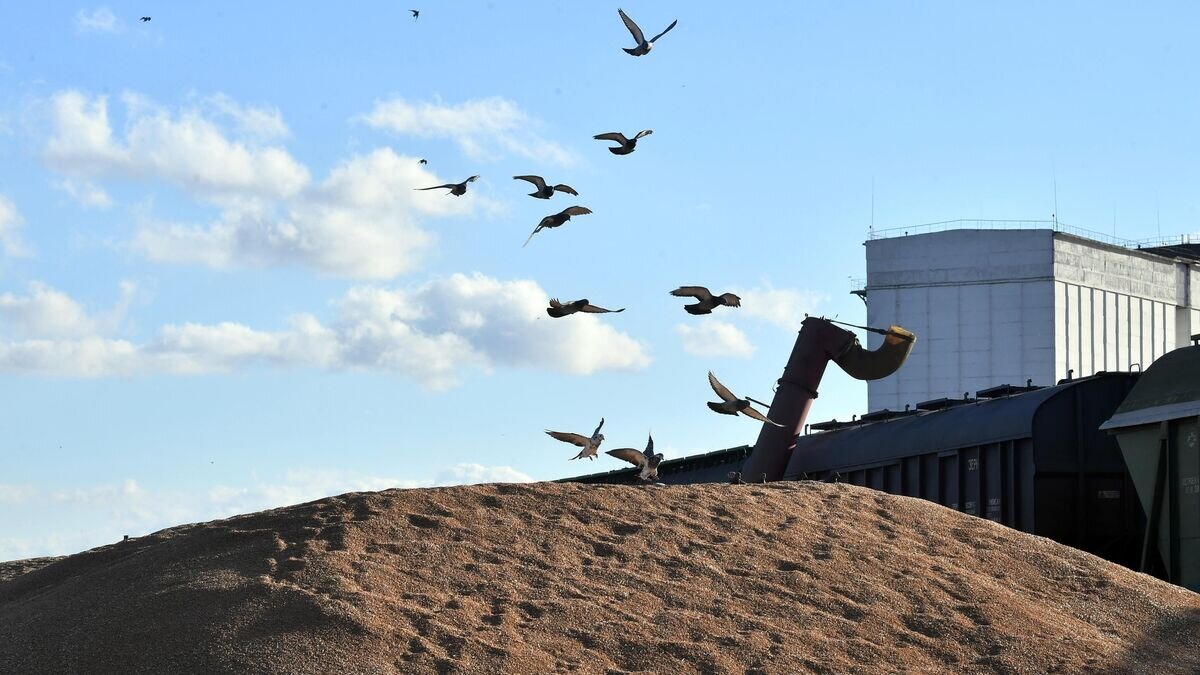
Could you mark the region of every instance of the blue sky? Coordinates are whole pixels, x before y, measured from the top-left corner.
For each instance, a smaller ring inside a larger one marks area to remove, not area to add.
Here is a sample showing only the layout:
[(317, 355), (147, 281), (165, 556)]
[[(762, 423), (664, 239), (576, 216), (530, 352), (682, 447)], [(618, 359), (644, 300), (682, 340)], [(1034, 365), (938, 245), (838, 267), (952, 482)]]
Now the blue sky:
[[(863, 245), (872, 219), (880, 229), (955, 218), (1049, 219), (1056, 195), (1060, 221), (1131, 239), (1197, 231), (1198, 8), (1175, 2), (1135, 9), (1114, 3), (765, 3), (745, 11), (724, 3), (647, 3), (623, 7), (651, 35), (678, 17), (680, 24), (641, 59), (619, 51), (632, 43), (613, 6), (594, 3), (356, 3), (353, 10), (291, 3), (120, 3), (0, 5), (0, 559), (74, 552), (131, 534), (358, 489), (560, 477), (621, 466), (608, 456), (583, 465), (542, 429), (589, 432), (603, 415), (608, 447), (641, 446), (652, 429), (659, 447), (673, 456), (754, 442), (756, 424), (707, 412), (709, 368), (737, 393), (768, 398), (805, 312), (862, 320), (848, 279), (864, 276)], [(863, 411), (866, 387), (831, 368), (811, 416), (823, 420)], [(743, 308), (688, 317), (666, 292), (683, 283), (741, 292)], [(551, 320), (541, 310), (548, 297), (587, 298), (625, 313)], [(528, 172), (573, 185), (581, 194), (536, 201), (511, 176)], [(654, 128), (632, 156), (613, 157), (592, 134)], [(595, 211), (519, 246), (539, 219), (573, 203)], [(482, 176), (462, 199), (411, 189), (473, 176)]]

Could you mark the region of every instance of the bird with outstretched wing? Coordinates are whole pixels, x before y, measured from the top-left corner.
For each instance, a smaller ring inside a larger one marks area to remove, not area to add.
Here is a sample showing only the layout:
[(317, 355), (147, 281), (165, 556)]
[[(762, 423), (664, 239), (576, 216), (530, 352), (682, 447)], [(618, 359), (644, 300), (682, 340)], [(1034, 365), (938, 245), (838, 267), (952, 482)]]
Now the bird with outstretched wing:
[(611, 456), (627, 461), (639, 469), (638, 478), (642, 481), (653, 481), (658, 479), (658, 468), (663, 459), (662, 453), (654, 453), (654, 442), (650, 434), (645, 451), (639, 451), (633, 448), (621, 448), (605, 452)]
[(557, 440), (581, 447), (581, 451), (572, 459), (589, 458), (594, 459), (597, 454), (598, 448), (605, 438), (600, 432), (605, 420), (601, 418), (600, 422), (590, 438), (576, 433), (545, 430), (546, 433)]
[(523, 180), (529, 182), (534, 185), (537, 189), (534, 193), (529, 193), (529, 196), (542, 199), (549, 199), (556, 192), (561, 192), (573, 195), (578, 196), (578, 192), (573, 188), (565, 184), (558, 184), (551, 186), (547, 184), (544, 178), (536, 175), (521, 175), (512, 177), (517, 180)]
[(591, 214), (591, 210), (585, 207), (579, 206), (573, 206), (565, 209), (559, 213), (544, 217), (529, 236), (522, 247), (525, 247), (533, 237), (536, 234), (543, 229), (559, 227), (571, 219), (572, 216)]
[(561, 318), (578, 312), (591, 313), (616, 313), (623, 312), (624, 308), (612, 310), (590, 304), (587, 299), (583, 299), (564, 303), (557, 299), (553, 298), (549, 302), (549, 306), (546, 311), (552, 318)]
[(708, 372), (708, 380), (711, 387), (722, 401), (718, 403), (714, 402), (706, 403), (710, 409), (721, 414), (732, 415), (736, 416), (740, 413), (757, 420), (779, 427), (785, 426), (772, 420), (752, 407), (753, 402), (768, 408), (768, 405), (750, 398), (739, 398), (720, 382), (711, 371)]
[(460, 196), (466, 193), (468, 184), (477, 180), (480, 176), (474, 175), (460, 183), (452, 183), (423, 188), (413, 189), (421, 191), (445, 188), (449, 189), (449, 195)]
[(633, 56), (641, 56), (650, 52), (655, 42), (664, 35), (675, 27), (679, 20), (674, 20), (667, 28), (649, 40), (646, 40), (642, 31), (638, 25), (626, 14), (619, 7), (618, 12), (624, 24), (631, 34), (637, 44), (633, 49), (625, 48), (621, 48), (627, 53)]
[(670, 292), (670, 295), (677, 297), (691, 297), (697, 299), (697, 303), (685, 305), (684, 309), (689, 313), (695, 315), (709, 314), (716, 306), (740, 307), (740, 297), (732, 293), (726, 293), (719, 295), (712, 294), (707, 287), (700, 286), (682, 286)]

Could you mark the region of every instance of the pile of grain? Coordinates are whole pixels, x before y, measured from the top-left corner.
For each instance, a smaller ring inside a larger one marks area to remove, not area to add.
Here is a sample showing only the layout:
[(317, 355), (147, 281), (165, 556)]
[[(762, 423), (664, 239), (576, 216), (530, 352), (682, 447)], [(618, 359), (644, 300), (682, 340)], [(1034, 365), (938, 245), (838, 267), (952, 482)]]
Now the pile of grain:
[(652, 671), (661, 673), (920, 672), (1200, 672), (1200, 596), (1071, 549), (924, 502), (843, 485), (783, 483), (770, 485), (706, 485), (653, 488), (544, 484), (355, 493), (292, 507), (170, 530), (61, 559), (0, 583), (0, 672), (527, 673)]

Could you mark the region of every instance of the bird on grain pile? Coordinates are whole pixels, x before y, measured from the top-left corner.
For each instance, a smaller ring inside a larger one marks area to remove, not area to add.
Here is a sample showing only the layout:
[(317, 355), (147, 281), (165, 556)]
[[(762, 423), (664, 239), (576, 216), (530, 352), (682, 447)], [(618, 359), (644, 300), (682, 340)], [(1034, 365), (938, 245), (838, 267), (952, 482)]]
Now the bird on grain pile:
[(773, 421), (752, 407), (752, 402), (770, 408), (765, 403), (748, 398), (738, 398), (727, 388), (719, 382), (713, 373), (709, 370), (708, 379), (711, 387), (723, 401), (719, 403), (707, 402), (708, 407), (718, 413), (735, 416), (740, 413), (757, 420), (779, 427), (785, 426)]
[(741, 472), (737, 471), (730, 471), (728, 474), (730, 484), (743, 484), (744, 482), (741, 475)]
[(563, 303), (556, 299), (550, 299), (547, 311), (548, 315), (554, 318), (559, 318), (579, 312), (592, 313), (614, 313), (623, 312), (624, 308), (613, 310), (607, 309), (590, 304), (588, 300), (584, 299)]
[(677, 20), (675, 20), (663, 31), (649, 40), (646, 40), (639, 26), (627, 15), (620, 9), (618, 9), (619, 15), (626, 27), (630, 32), (637, 45), (634, 49), (625, 48), (621, 48), (627, 53), (633, 56), (641, 56), (650, 52), (655, 42), (664, 35), (675, 27)]
[(713, 295), (706, 287), (698, 286), (682, 286), (670, 292), (670, 295), (677, 297), (695, 297), (699, 302), (683, 306), (686, 312), (695, 315), (710, 314), (714, 308), (719, 306), (740, 307), (740, 297), (732, 293), (726, 293), (719, 295)]
[(611, 153), (618, 155), (626, 155), (632, 153), (636, 148), (637, 140), (654, 132), (650, 129), (639, 131), (632, 139), (628, 138), (621, 132), (611, 132), (595, 135), (593, 138), (597, 140), (606, 140), (613, 141), (619, 144), (617, 147), (612, 147), (608, 148)]
[(527, 181), (533, 184), (538, 190), (533, 193), (529, 193), (529, 196), (541, 199), (549, 199), (556, 191), (578, 196), (578, 192), (570, 186), (563, 184), (557, 184), (550, 187), (542, 177), (534, 175), (513, 176), (514, 179)]
[(662, 453), (653, 453), (654, 442), (650, 434), (645, 450), (641, 451), (631, 448), (622, 448), (606, 451), (611, 456), (627, 461), (639, 469), (638, 479), (644, 482), (650, 482), (658, 479), (658, 467), (663, 459)]
[(559, 213), (544, 217), (539, 223), (533, 231), (522, 247), (526, 246), (535, 234), (545, 228), (553, 228), (561, 226), (571, 219), (572, 216), (590, 214), (593, 212), (589, 209), (581, 206), (573, 206), (565, 209)]
[(581, 447), (582, 449), (576, 456), (570, 459), (590, 458), (594, 460), (597, 454), (598, 448), (604, 439), (604, 435), (599, 433), (604, 423), (603, 417), (590, 438), (580, 434), (547, 430), (545, 432), (553, 438), (565, 442)]
[(480, 176), (474, 175), (460, 183), (456, 183), (446, 184), (424, 188), (417, 188), (413, 190), (429, 190), (443, 188), (449, 188), (449, 195), (460, 196), (465, 194), (467, 190), (467, 184), (476, 181)]

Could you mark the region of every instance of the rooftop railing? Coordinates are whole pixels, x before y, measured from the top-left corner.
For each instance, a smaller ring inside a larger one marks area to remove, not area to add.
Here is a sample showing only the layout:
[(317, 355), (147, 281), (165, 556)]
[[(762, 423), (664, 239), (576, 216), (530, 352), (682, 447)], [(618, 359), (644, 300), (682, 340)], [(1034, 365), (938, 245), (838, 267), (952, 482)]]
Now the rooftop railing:
[(1128, 239), (1096, 231), (1070, 225), (1060, 220), (1014, 220), (992, 219), (956, 219), (902, 227), (870, 230), (869, 238), (874, 240), (961, 229), (1007, 230), (1012, 229), (1049, 229), (1131, 249), (1146, 248), (1194, 243), (1200, 243), (1200, 234), (1189, 234), (1138, 240)]

